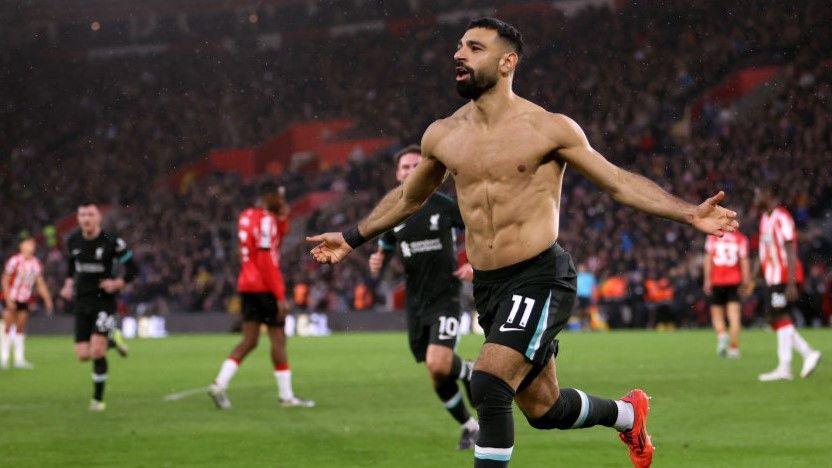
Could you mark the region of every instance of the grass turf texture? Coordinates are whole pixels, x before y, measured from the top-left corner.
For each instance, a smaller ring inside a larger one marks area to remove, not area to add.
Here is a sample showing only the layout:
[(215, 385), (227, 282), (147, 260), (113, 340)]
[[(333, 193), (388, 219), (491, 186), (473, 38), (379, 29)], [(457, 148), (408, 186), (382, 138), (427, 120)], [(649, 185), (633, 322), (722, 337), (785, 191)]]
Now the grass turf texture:
[[(424, 368), (412, 363), (403, 334), (353, 334), (319, 338), (294, 338), (289, 343), (296, 392), (319, 403), (314, 409), (280, 409), (264, 343), (243, 365), (229, 388), (234, 409), (220, 413), (202, 391), (179, 401), (163, 402), (163, 396), (208, 384), (237, 338), (232, 335), (197, 335), (131, 343), (131, 355), (126, 361), (111, 353), (106, 413), (94, 414), (86, 410), (91, 390), (90, 365), (74, 362), (70, 337), (30, 337), (27, 342), (28, 358), (37, 366), (33, 371), (11, 370), (0, 372), (0, 452), (3, 466), (267, 466), (271, 467), (342, 466), (409, 467), (472, 466), (472, 454), (454, 451), (459, 431), (432, 391)], [(560, 382), (600, 396), (618, 397), (634, 386), (643, 387), (653, 396), (650, 427), (657, 449), (655, 466), (726, 466), (826, 466), (832, 454), (832, 403), (832, 331), (805, 331), (807, 340), (824, 351), (826, 360), (811, 379), (759, 384), (756, 375), (775, 366), (774, 335), (760, 330), (743, 334), (743, 359), (734, 361), (715, 357), (713, 335), (704, 331), (667, 333), (628, 332), (561, 335)], [(565, 466), (629, 466), (626, 452), (613, 430), (604, 427), (569, 431), (534, 431), (517, 410), (514, 467)], [(475, 356), (481, 337), (464, 337), (460, 349), (462, 356)], [(795, 376), (801, 360), (795, 355)]]

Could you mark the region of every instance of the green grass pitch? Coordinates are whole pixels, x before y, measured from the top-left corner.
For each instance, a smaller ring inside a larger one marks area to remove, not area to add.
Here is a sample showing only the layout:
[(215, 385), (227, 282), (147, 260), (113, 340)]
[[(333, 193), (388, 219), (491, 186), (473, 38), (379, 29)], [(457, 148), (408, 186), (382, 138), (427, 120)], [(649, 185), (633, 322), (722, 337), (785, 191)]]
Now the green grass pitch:
[[(126, 361), (111, 353), (106, 413), (92, 414), (86, 410), (91, 389), (90, 365), (74, 362), (70, 337), (29, 337), (27, 351), (35, 371), (0, 371), (0, 465), (9, 467), (84, 466), (153, 467), (165, 466), (316, 467), (463, 467), (472, 465), (472, 454), (455, 452), (458, 428), (438, 402), (429, 385), (425, 369), (412, 362), (403, 334), (343, 334), (325, 338), (296, 338), (289, 341), (296, 393), (318, 401), (315, 409), (281, 409), (277, 404), (275, 385), (264, 344), (242, 365), (228, 392), (235, 408), (220, 413), (203, 392), (175, 401), (162, 401), (167, 394), (207, 385), (237, 338), (231, 335), (197, 335), (131, 342), (132, 354)], [(653, 395), (650, 429), (657, 448), (654, 467), (829, 466), (832, 453), (832, 331), (805, 331), (806, 339), (826, 353), (826, 359), (810, 379), (766, 384), (755, 381), (758, 373), (774, 368), (774, 334), (757, 330), (743, 334), (743, 359), (732, 361), (716, 358), (711, 332), (561, 334), (560, 382), (601, 396), (618, 397), (637, 385)], [(629, 467), (626, 451), (611, 428), (596, 428), (573, 431), (534, 431), (517, 411), (514, 467), (564, 466)], [(464, 337), (459, 353), (474, 357), (482, 337)], [(795, 372), (801, 360), (795, 355)]]

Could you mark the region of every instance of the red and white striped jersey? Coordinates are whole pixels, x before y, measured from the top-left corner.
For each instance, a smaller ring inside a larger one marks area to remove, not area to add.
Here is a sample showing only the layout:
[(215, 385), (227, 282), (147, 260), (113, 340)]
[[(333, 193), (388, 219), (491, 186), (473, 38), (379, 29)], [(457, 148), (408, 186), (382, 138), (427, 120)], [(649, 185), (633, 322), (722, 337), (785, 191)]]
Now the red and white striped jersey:
[(263, 208), (250, 208), (243, 211), (238, 222), (238, 232), (241, 260), (241, 268), (238, 277), (237, 288), (238, 292), (271, 292), (281, 301), (285, 299), (285, 286), (279, 266), (280, 258), (279, 248), (282, 240), (288, 231), (288, 220), (275, 217), (272, 213)]
[(779, 285), (788, 283), (788, 262), (796, 262), (796, 283), (803, 283), (803, 268), (799, 259), (789, 259), (785, 243), (791, 241), (797, 242), (797, 233), (793, 218), (785, 208), (777, 207), (770, 213), (765, 213), (761, 216), (759, 236), (759, 258), (767, 285)]
[(34, 257), (28, 258), (21, 254), (16, 254), (7, 261), (4, 269), (4, 273), (9, 276), (9, 289), (7, 299), (17, 302), (26, 303), (31, 299), (36, 280), (42, 273), (42, 266), (38, 259)]
[(706, 253), (711, 255), (710, 281), (713, 286), (730, 286), (739, 285), (742, 281), (742, 275), (740, 259), (748, 256), (748, 238), (738, 231), (724, 234), (722, 238), (710, 235), (707, 238), (705, 246)]

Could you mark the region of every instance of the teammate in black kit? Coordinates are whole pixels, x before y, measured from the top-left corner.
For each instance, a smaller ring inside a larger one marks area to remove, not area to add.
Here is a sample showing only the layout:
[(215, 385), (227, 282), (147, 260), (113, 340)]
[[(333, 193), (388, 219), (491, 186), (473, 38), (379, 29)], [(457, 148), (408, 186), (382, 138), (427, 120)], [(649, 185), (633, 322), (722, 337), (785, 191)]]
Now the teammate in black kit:
[[(371, 256), (369, 264), (372, 275), (376, 278), (392, 257), (391, 253), (398, 249), (405, 268), (408, 335), (411, 350), (417, 362), (425, 362), (437, 394), (448, 411), (463, 426), (458, 448), (462, 450), (473, 448), (479, 428), (476, 420), (470, 416), (456, 381), (461, 380), (468, 391), (472, 365), (459, 357), (455, 352), (459, 337), (460, 301), (460, 280), (471, 280), (473, 271), (469, 263), (456, 269), (455, 240), (454, 229), (465, 229), (457, 203), (449, 197), (435, 192), (425, 203), (420, 210), (405, 222), (387, 232), (380, 238), (378, 251)], [(396, 153), (397, 181), (401, 184), (419, 163), (421, 158), (419, 145), (411, 145)]]
[[(89, 410), (102, 412), (105, 408), (103, 397), (108, 365), (106, 357), (108, 346), (116, 347), (124, 356), (126, 352), (123, 345), (113, 341), (110, 336), (115, 327), (116, 295), (136, 276), (137, 270), (132, 254), (123, 240), (101, 229), (101, 215), (96, 203), (83, 203), (78, 207), (77, 218), (80, 228), (70, 236), (67, 243), (68, 257), (68, 274), (60, 295), (69, 301), (74, 297), (75, 321), (75, 351), (79, 361), (93, 360), (93, 375), (94, 391)], [(124, 265), (123, 277), (117, 278), (117, 268), (119, 264)]]

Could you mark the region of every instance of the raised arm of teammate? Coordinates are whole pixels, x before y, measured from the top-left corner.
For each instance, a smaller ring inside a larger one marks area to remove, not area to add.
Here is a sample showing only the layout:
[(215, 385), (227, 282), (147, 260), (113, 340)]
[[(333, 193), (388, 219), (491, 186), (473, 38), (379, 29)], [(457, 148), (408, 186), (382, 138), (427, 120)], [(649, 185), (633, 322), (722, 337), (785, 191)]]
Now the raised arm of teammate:
[[(333, 232), (307, 237), (306, 241), (318, 243), (311, 251), (312, 256), (320, 263), (338, 263), (358, 245), (396, 226), (415, 213), (446, 177), (446, 167), (432, 155), (432, 151), (442, 132), (440, 124), (434, 123), (426, 131), (421, 142), (422, 158), (420, 163), (401, 185), (390, 191), (376, 206), (367, 217), (360, 221), (356, 227), (344, 233)], [(349, 240), (345, 238), (345, 234), (350, 236)]]
[(544, 131), (553, 141), (559, 156), (599, 187), (608, 193), (618, 202), (648, 213), (690, 225), (703, 232), (721, 237), (726, 232), (734, 232), (738, 227), (737, 214), (719, 205), (726, 195), (721, 191), (697, 206), (689, 203), (668, 193), (652, 181), (642, 176), (625, 170), (611, 163), (591, 147), (583, 131), (572, 119), (560, 114), (550, 114)]

